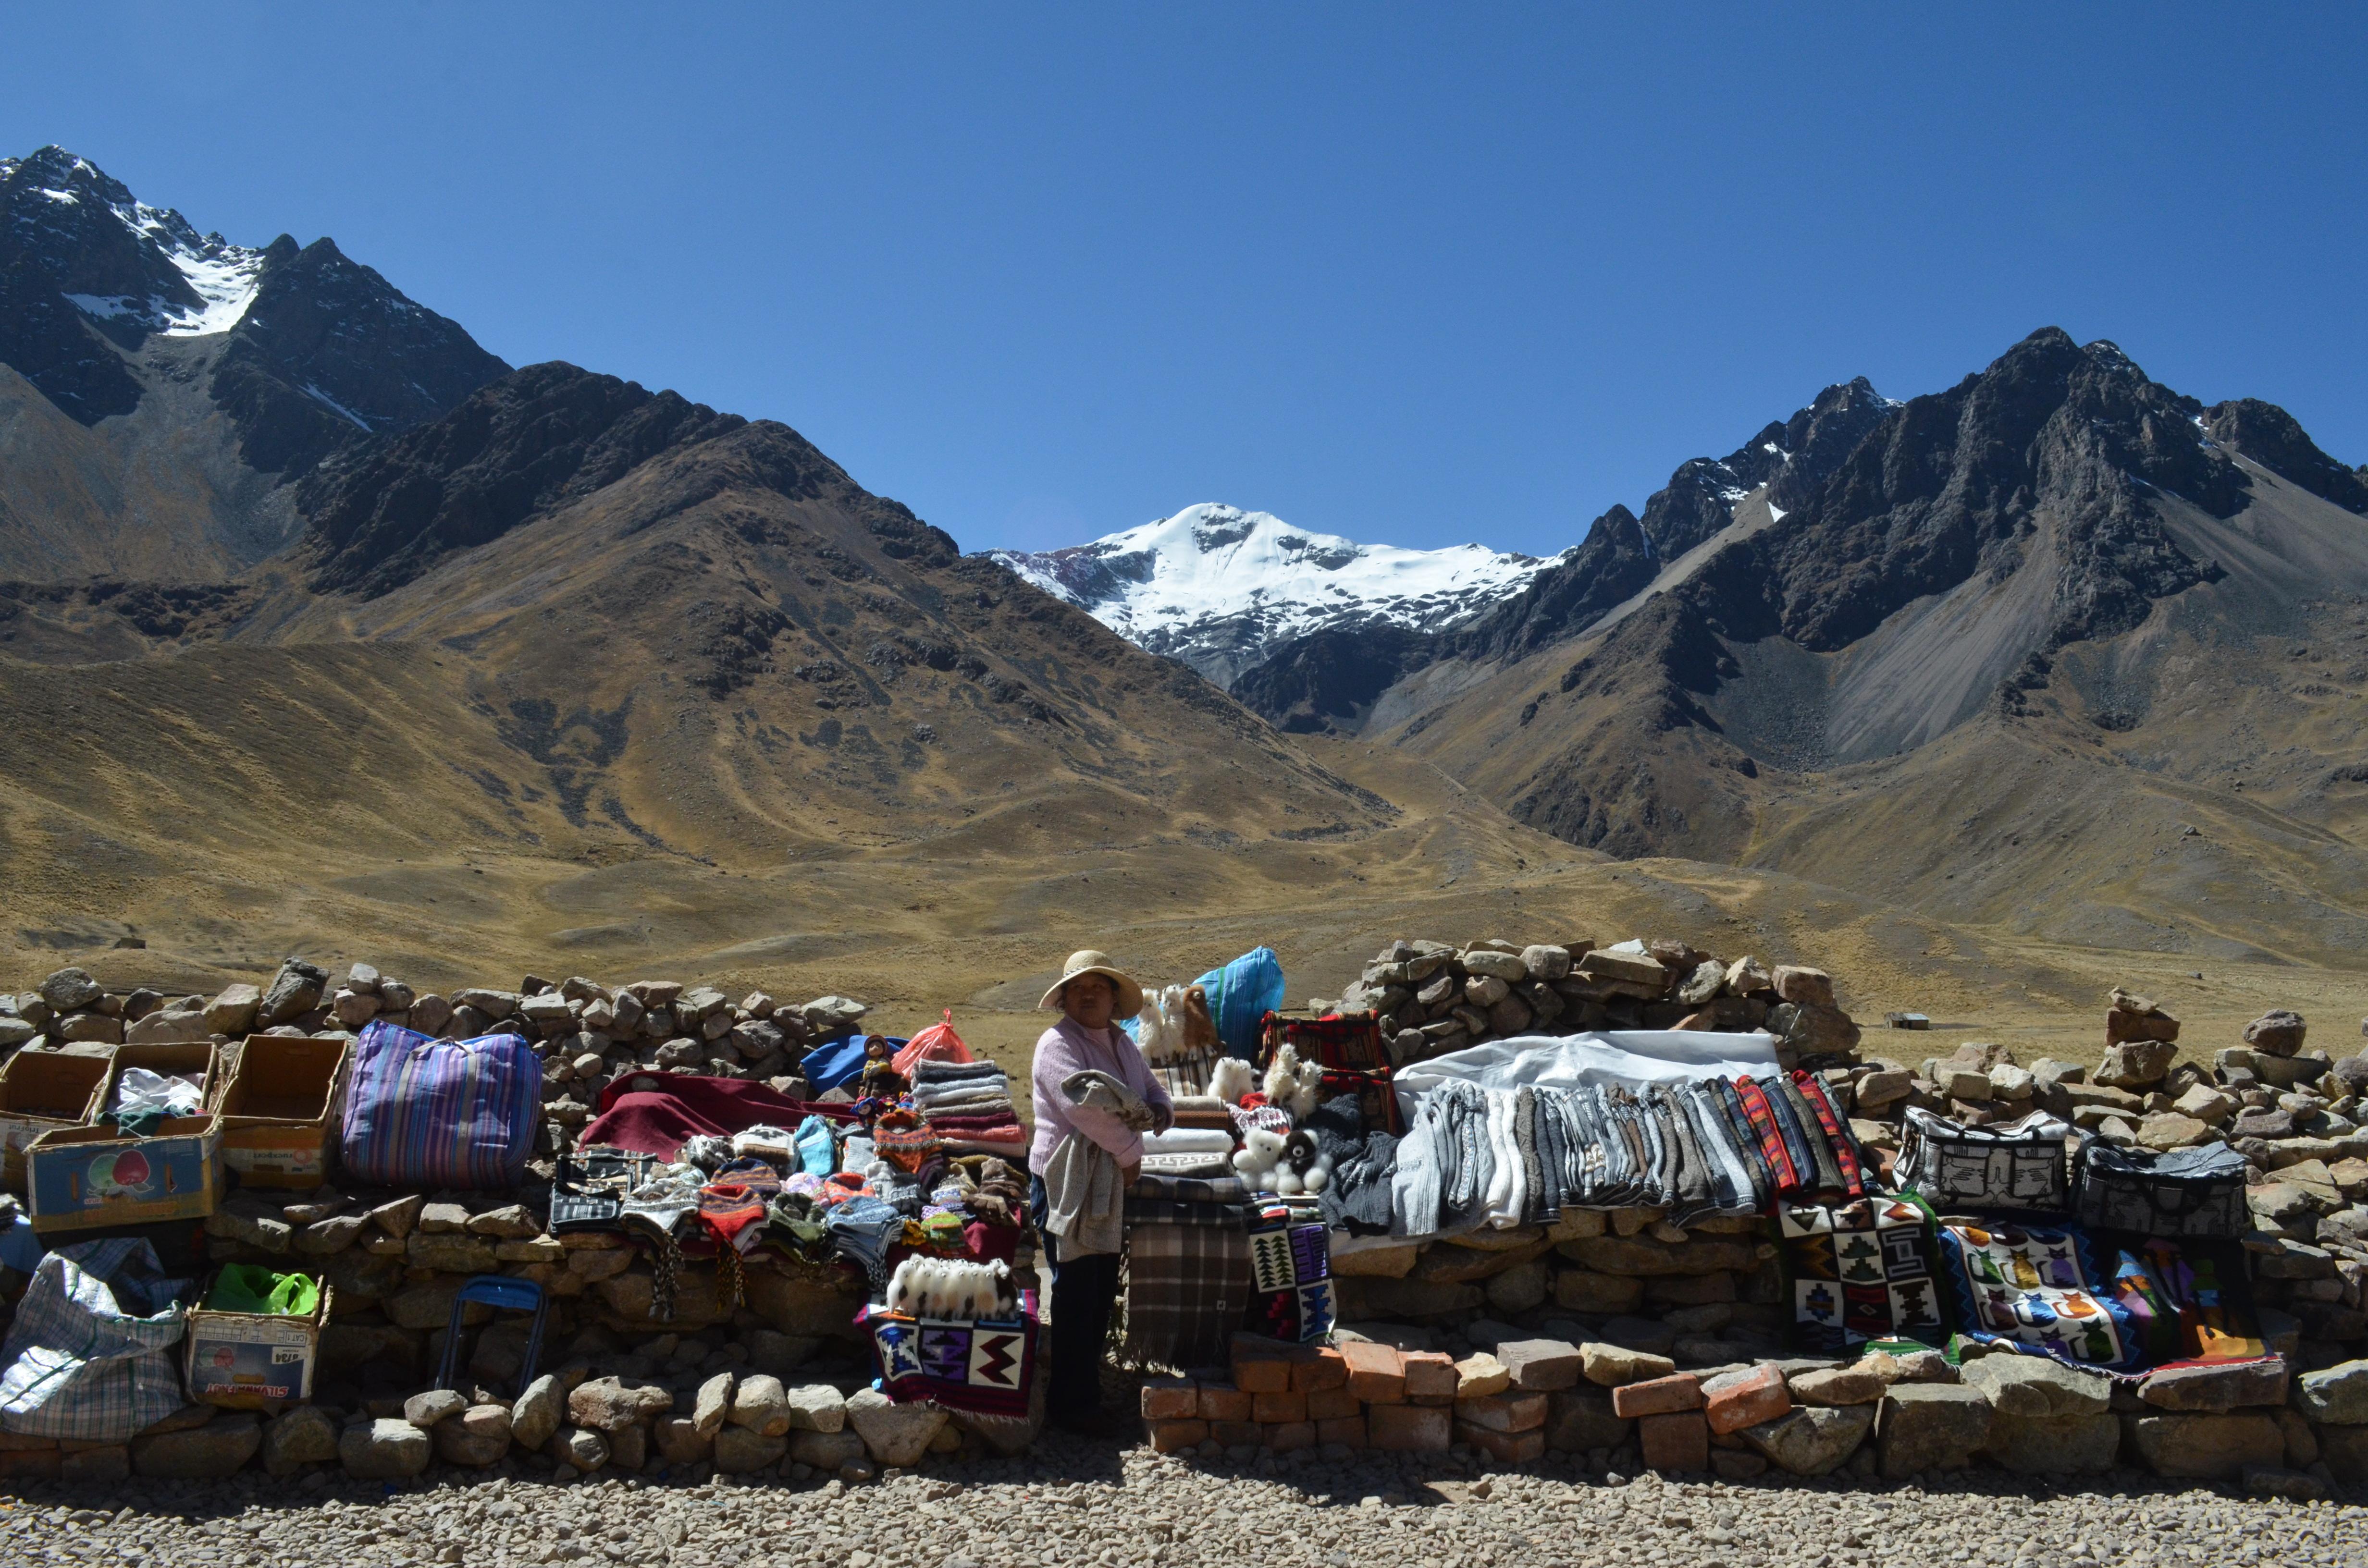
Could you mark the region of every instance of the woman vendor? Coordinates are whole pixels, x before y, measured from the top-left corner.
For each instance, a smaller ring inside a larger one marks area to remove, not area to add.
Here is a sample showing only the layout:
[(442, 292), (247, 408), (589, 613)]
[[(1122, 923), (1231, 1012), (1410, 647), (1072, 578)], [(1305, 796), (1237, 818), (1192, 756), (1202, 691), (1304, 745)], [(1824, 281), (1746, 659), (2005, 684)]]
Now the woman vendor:
[(1172, 1103), (1132, 1040), (1115, 1022), (1137, 1016), (1144, 1001), (1141, 986), (1097, 950), (1070, 954), (1060, 980), (1044, 995), (1040, 1006), (1064, 1014), (1036, 1042), (1031, 1074), (1034, 1123), (1030, 1155), (1030, 1201), (1044, 1256), (1052, 1269), (1047, 1417), (1058, 1426), (1099, 1436), (1115, 1434), (1100, 1406), (1100, 1363), (1118, 1279), (1119, 1256), (1115, 1251), (1082, 1253), (1043, 1229), (1049, 1202), (1045, 1174), (1063, 1142), (1074, 1133), (1090, 1139), (1116, 1160), (1122, 1191), (1133, 1186), (1144, 1154), (1142, 1135), (1103, 1119), (1076, 1116), (1062, 1085), (1077, 1072), (1100, 1071), (1124, 1085), (1150, 1108), (1153, 1126), (1164, 1130), (1173, 1121)]

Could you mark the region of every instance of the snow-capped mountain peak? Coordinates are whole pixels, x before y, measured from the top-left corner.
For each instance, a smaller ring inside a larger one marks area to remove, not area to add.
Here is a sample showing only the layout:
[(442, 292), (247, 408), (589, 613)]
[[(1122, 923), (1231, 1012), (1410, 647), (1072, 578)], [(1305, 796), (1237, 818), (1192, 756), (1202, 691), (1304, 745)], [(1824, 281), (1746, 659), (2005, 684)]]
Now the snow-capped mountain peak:
[(1078, 605), (1140, 646), (1178, 658), (1224, 687), (1281, 642), (1326, 627), (1375, 622), (1429, 631), (1459, 622), (1515, 591), (1550, 561), (1467, 544), (1429, 551), (1366, 543), (1294, 527), (1270, 514), (1205, 503), (1083, 545), (1045, 551), (993, 551), (985, 553), (1048, 592)]
[(43, 229), (70, 243), (51, 248), (53, 254), (89, 256), (93, 235), (85, 225), (110, 219), (131, 237), (132, 252), (148, 263), (101, 268), (117, 274), (117, 292), (60, 291), (76, 307), (98, 321), (125, 320), (150, 332), (178, 337), (224, 332), (236, 324), (255, 300), (265, 263), (264, 252), (229, 244), (219, 233), (201, 235), (176, 210), (149, 206), (85, 158), (52, 145), (23, 159), (0, 160), (0, 185), (26, 176), (17, 187), (31, 199), (17, 204), (12, 219), (21, 239), (35, 238)]

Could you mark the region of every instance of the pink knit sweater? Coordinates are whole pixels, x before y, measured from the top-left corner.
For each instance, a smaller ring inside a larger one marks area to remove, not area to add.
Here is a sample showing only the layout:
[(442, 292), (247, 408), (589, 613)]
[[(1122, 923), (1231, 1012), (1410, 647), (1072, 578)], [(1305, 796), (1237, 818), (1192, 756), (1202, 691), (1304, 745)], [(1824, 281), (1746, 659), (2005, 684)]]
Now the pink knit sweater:
[(1123, 1082), (1153, 1108), (1158, 1126), (1172, 1124), (1172, 1101), (1133, 1041), (1117, 1027), (1090, 1032), (1064, 1016), (1036, 1042), (1031, 1072), (1034, 1130), (1029, 1162), (1031, 1172), (1042, 1174), (1058, 1143), (1075, 1130), (1106, 1147), (1121, 1167), (1138, 1163), (1144, 1153), (1141, 1135), (1091, 1119), (1074, 1124), (1069, 1118), (1070, 1103), (1061, 1090), (1061, 1084), (1075, 1072), (1100, 1069)]

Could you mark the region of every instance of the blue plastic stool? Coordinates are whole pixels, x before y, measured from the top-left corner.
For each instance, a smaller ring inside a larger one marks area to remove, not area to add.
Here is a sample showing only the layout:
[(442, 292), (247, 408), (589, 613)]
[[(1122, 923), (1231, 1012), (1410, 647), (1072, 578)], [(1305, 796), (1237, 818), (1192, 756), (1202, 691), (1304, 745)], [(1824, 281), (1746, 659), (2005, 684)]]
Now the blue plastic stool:
[(536, 1374), (549, 1302), (541, 1286), (532, 1280), (498, 1275), (478, 1275), (465, 1281), (455, 1295), (442, 1358), (434, 1389), (452, 1389), (459, 1367), (463, 1318), (466, 1306), (473, 1302), (488, 1305), (497, 1310), (531, 1311), (533, 1315), (529, 1339), (517, 1383), (517, 1393), (522, 1394)]

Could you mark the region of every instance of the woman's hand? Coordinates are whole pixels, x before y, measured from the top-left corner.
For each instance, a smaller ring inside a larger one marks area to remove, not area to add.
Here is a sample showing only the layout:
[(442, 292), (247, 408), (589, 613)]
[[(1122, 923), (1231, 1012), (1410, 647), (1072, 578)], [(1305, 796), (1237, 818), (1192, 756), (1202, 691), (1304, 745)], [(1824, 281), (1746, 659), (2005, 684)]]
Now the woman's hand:
[(1141, 1165), (1139, 1162), (1121, 1166), (1121, 1183), (1124, 1187), (1131, 1189), (1141, 1176)]

